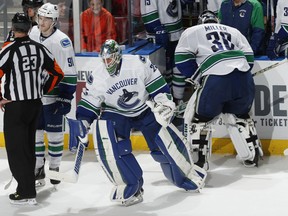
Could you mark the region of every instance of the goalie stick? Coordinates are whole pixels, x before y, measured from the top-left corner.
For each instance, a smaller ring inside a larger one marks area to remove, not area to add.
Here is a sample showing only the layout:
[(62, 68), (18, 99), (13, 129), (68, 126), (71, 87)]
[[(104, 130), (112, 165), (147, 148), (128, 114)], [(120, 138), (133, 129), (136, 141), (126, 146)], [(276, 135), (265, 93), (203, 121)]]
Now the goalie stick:
[(253, 77), (259, 75), (263, 73), (279, 66), (286, 63), (288, 60), (287, 58), (284, 58), (284, 59), (280, 61), (265, 68), (261, 69), (258, 71), (252, 74)]
[(65, 182), (74, 183), (75, 183), (78, 181), (81, 164), (84, 154), (86, 146), (79, 138), (79, 144), (77, 150), (77, 152), (75, 157), (73, 169), (72, 171), (63, 173), (50, 170), (47, 171), (46, 174), (48, 178)]
[(4, 190), (7, 190), (10, 186), (14, 178), (13, 176), (12, 176), (9, 182), (4, 186)]

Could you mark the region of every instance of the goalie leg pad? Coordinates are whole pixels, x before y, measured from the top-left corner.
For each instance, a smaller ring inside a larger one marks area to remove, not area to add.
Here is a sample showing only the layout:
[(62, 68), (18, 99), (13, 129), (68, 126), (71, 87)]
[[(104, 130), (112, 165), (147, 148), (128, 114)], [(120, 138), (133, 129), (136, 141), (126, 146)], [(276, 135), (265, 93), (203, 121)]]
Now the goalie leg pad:
[(190, 140), (190, 136), (189, 129), (191, 126), (192, 120), (195, 114), (195, 108), (197, 97), (198, 91), (196, 88), (193, 93), (188, 102), (183, 116), (184, 120), (184, 131), (183, 133), (187, 140)]
[[(194, 168), (193, 160), (190, 156), (189, 151), (189, 146), (186, 139), (181, 133), (175, 126), (170, 124), (167, 128), (162, 127), (156, 139), (156, 141), (162, 153), (162, 156), (158, 155), (157, 161), (161, 161), (161, 167), (167, 179), (177, 186), (186, 190), (199, 190), (204, 186), (204, 182), (207, 174), (205, 170), (197, 172)], [(163, 159), (163, 155), (166, 159), (166, 160)], [(154, 156), (155, 159), (155, 153)]]
[(109, 179), (115, 186), (112, 191), (111, 196), (111, 201), (119, 201), (125, 203), (138, 193), (142, 189), (143, 183), (142, 174), (143, 176), (142, 170), (139, 165), (132, 153), (132, 149), (130, 139), (126, 139), (120, 140), (116, 137), (112, 121), (98, 120), (96, 126), (96, 141), (98, 152), (97, 157), (102, 167), (106, 174)]
[(209, 166), (208, 160), (211, 155), (212, 149), (212, 130), (210, 125), (204, 122), (197, 122), (199, 123), (192, 122), (191, 126), (189, 129), (189, 135), (191, 142), (191, 146), (192, 156), (195, 163), (197, 165), (208, 170)]
[(260, 142), (257, 135), (255, 126), (253, 121), (249, 118), (245, 119), (237, 118), (235, 115), (227, 113), (223, 115), (224, 120), (232, 141), (239, 157), (244, 163), (244, 165), (249, 167), (252, 166), (258, 166), (258, 158), (264, 155), (263, 154), (263, 153)]

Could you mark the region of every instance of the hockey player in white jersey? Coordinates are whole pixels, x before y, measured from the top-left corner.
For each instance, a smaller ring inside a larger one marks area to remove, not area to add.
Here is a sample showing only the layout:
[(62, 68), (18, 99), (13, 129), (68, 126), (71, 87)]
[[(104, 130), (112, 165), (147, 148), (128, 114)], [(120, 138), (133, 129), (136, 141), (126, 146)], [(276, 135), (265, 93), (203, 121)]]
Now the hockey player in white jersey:
[(277, 13), (275, 24), (275, 31), (273, 32), (268, 45), (267, 50), (267, 56), (272, 60), (280, 56), (285, 56), (287, 59), (288, 55), (288, 14), (287, 10), (288, 6), (288, 1), (286, 0), (279, 0), (277, 1), (276, 10), (276, 15)]
[(259, 157), (263, 155), (260, 142), (257, 135), (253, 120), (250, 117), (249, 112), (254, 98), (255, 86), (254, 81), (250, 72), (254, 62), (254, 57), (253, 52), (246, 38), (236, 29), (218, 23), (217, 15), (210, 11), (204, 11), (199, 18), (199, 25), (188, 28), (182, 34), (175, 52), (175, 57), (176, 65), (183, 75), (190, 78), (193, 74), (193, 82), (199, 83), (199, 87), (191, 98), (184, 115), (188, 139), (191, 143), (194, 154), (198, 158), (196, 163), (203, 168), (207, 162), (207, 158), (211, 152), (211, 122), (216, 119), (222, 112), (226, 125), (235, 148), (239, 157), (247, 167), (257, 166)]
[[(103, 61), (95, 66), (96, 68), (88, 78), (82, 97), (77, 107), (76, 116), (77, 120), (69, 121), (70, 131), (70, 141), (70, 148), (77, 144), (76, 138), (81, 134), (87, 134), (87, 129), (92, 122), (97, 119), (95, 132), (93, 131), (95, 147), (98, 150), (97, 155), (102, 167), (110, 180), (114, 185), (111, 195), (111, 200), (119, 202), (126, 206), (142, 202), (143, 186), (143, 175), (142, 170), (132, 152), (130, 137), (131, 128), (135, 128), (142, 132), (146, 140), (152, 156), (160, 164), (164, 174), (170, 182), (180, 188), (190, 191), (199, 191), (204, 185), (204, 181), (206, 177), (206, 170), (194, 165), (189, 153), (185, 140), (170, 123), (172, 117), (175, 109), (175, 105), (172, 99), (169, 88), (156, 66), (151, 63), (150, 60), (142, 56), (134, 55), (122, 55), (122, 51), (116, 41), (110, 39), (105, 41), (101, 48), (100, 55)], [(156, 121), (153, 113), (146, 103), (149, 100), (153, 105), (153, 109), (159, 121), (165, 124), (169, 124), (165, 129)]]
[[(64, 137), (63, 130), (63, 116), (69, 113), (71, 108), (71, 100), (73, 99), (73, 95), (76, 89), (77, 77), (76, 69), (74, 64), (75, 60), (74, 61), (75, 56), (72, 44), (68, 36), (55, 27), (59, 16), (58, 7), (50, 3), (46, 3), (39, 8), (38, 13), (38, 26), (34, 26), (29, 34), (30, 38), (44, 45), (55, 57), (64, 73), (64, 78), (54, 90), (42, 98), (43, 108), (36, 134), (36, 166), (35, 173), (37, 182), (35, 183), (41, 186), (45, 184), (44, 180), (45, 176), (44, 166), (45, 162), (45, 153), (44, 132), (46, 130), (48, 141), (49, 169), (58, 171), (59, 169), (63, 151), (63, 141)], [(50, 182), (55, 185), (61, 182), (50, 178)]]
[(157, 44), (161, 44), (166, 50), (166, 70), (163, 74), (164, 77), (169, 86), (172, 87), (174, 100), (176, 104), (180, 103), (184, 95), (185, 83), (180, 81), (185, 79), (180, 73), (178, 69), (175, 66), (174, 55), (176, 46), (183, 30), (182, 19), (182, 15), (181, 0), (141, 0), (140, 2), (142, 19), (144, 24), (149, 38), (151, 36), (155, 38)]

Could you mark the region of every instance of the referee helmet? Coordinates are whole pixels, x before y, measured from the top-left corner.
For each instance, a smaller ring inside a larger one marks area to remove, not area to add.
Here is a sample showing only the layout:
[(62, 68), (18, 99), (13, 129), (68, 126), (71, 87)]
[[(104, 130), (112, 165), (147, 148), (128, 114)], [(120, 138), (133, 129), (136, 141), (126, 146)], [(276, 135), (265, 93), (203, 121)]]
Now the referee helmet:
[(14, 31), (28, 33), (31, 27), (31, 22), (29, 18), (23, 13), (19, 13), (17, 12), (12, 19), (12, 30)]

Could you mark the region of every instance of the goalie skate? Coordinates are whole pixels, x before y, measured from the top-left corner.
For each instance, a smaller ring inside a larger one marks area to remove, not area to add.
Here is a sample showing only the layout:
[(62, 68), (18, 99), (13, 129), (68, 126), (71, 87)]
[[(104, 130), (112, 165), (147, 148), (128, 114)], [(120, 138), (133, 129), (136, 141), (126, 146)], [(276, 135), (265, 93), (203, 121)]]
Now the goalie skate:
[(142, 187), (139, 192), (138, 190), (138, 192), (135, 195), (124, 201), (122, 201), (122, 205), (126, 206), (126, 207), (137, 204), (143, 202), (143, 197), (144, 191)]

